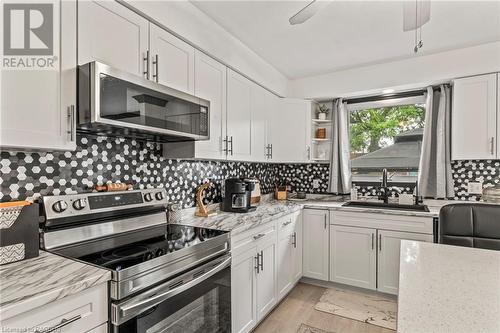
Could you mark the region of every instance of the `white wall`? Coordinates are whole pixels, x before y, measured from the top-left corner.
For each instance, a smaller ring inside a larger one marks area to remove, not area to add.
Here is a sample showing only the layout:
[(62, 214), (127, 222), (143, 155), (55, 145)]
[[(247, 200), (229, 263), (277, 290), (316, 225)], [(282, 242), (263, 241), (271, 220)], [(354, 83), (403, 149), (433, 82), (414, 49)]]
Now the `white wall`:
[(500, 71), (500, 42), (486, 44), (434, 54), (413, 57), (408, 59), (361, 67), (293, 80), (289, 82), (289, 95), (294, 97), (319, 99), (378, 93), (384, 88), (409, 89), (446, 81), (454, 78), (492, 72)]
[(229, 66), (268, 89), (281, 96), (287, 96), (288, 79), (239, 40), (224, 29), (209, 17), (189, 2), (185, 1), (149, 1), (125, 0), (125, 2), (147, 16), (160, 23), (173, 33), (184, 39), (214, 58)]

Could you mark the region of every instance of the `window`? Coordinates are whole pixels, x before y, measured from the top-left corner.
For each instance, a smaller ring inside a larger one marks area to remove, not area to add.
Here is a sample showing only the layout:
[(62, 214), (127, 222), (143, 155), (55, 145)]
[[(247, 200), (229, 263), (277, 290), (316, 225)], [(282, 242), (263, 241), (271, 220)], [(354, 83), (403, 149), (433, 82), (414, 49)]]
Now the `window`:
[(350, 114), (350, 152), (353, 181), (357, 183), (375, 183), (380, 181), (381, 173), (385, 167), (389, 172), (389, 178), (391, 182), (400, 183), (411, 183), (417, 181), (418, 167), (420, 158), (425, 116), (425, 105), (422, 97), (412, 97), (398, 100), (397, 102), (388, 100), (349, 106)]

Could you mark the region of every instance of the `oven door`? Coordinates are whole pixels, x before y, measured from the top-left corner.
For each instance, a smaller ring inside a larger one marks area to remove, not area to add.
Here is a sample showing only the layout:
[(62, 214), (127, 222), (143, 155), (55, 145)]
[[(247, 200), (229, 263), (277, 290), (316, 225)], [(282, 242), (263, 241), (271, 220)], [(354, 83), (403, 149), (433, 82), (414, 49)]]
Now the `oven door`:
[(124, 301), (112, 304), (111, 312), (112, 320), (112, 333), (132, 333), (136, 332), (145, 333), (158, 333), (162, 332), (175, 333), (199, 332), (208, 333), (231, 332), (231, 280), (230, 267), (231, 259), (229, 255), (225, 255), (198, 267), (186, 273)]

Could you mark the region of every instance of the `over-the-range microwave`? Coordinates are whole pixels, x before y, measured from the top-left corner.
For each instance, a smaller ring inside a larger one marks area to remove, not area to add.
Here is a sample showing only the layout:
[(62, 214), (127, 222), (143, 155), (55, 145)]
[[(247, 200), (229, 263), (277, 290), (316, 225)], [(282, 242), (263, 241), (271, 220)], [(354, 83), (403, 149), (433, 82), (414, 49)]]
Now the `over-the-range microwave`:
[(210, 102), (189, 94), (123, 71), (119, 70), (98, 62), (92, 62), (78, 67), (78, 112), (77, 121), (78, 131), (110, 136), (139, 138), (159, 142), (167, 142), (201, 140), (209, 139)]

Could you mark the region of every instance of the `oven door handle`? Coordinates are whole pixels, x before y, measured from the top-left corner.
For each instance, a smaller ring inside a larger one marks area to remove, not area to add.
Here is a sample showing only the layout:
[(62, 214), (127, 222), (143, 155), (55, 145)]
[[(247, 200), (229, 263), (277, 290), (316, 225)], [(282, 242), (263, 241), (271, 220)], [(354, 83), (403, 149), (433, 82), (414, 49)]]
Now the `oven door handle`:
[(118, 310), (118, 315), (117, 322), (120, 324), (130, 317), (138, 314), (180, 293), (185, 291), (194, 286), (207, 279), (231, 265), (231, 257), (229, 257), (215, 267), (196, 278), (184, 284), (180, 284), (178, 287), (170, 288), (164, 292), (153, 296), (149, 298), (121, 306), (117, 304)]

